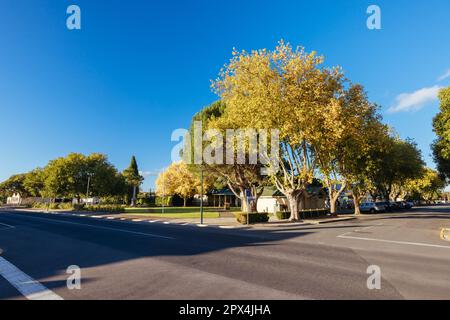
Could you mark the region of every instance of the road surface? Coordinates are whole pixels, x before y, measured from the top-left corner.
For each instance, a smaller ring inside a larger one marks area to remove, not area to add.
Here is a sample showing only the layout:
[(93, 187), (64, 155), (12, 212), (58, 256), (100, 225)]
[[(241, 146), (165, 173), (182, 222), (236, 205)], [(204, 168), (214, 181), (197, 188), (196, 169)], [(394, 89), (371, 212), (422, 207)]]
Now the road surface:
[[(131, 222), (62, 215), (17, 212), (3, 209), (0, 213), (0, 299), (261, 299), (450, 299), (450, 243), (439, 239), (440, 227), (450, 227), (450, 206), (413, 209), (409, 212), (367, 216), (361, 219), (330, 224), (232, 230), (192, 225), (178, 225), (144, 221)], [(81, 289), (68, 289), (66, 268), (73, 265), (81, 267)], [(381, 271), (381, 289), (368, 290), (368, 266), (378, 266)]]

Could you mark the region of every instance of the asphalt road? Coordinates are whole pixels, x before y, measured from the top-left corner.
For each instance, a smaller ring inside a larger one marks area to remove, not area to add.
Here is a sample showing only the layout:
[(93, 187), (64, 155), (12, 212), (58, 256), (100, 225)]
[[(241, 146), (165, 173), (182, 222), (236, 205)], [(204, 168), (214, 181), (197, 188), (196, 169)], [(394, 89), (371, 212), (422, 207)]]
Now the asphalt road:
[[(143, 222), (138, 223), (70, 216), (0, 211), (0, 287), (0, 299), (25, 299), (30, 296), (14, 287), (20, 274), (35, 279), (34, 284), (63, 299), (450, 299), (450, 243), (439, 239), (439, 227), (450, 226), (450, 207), (438, 207), (414, 209), (410, 212), (369, 216), (353, 221), (311, 226), (237, 230)], [(68, 266), (76, 265), (81, 268), (81, 290), (68, 290), (66, 283)], [(381, 289), (368, 290), (367, 285), (367, 267), (377, 265), (381, 271)], [(19, 270), (5, 274), (11, 267)]]

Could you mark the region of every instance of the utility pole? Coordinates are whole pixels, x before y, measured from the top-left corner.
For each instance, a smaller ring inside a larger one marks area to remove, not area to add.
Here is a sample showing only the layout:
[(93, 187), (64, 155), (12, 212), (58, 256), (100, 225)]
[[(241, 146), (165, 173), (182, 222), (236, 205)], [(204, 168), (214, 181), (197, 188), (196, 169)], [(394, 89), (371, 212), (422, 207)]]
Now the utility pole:
[(86, 193), (86, 202), (89, 197), (89, 193), (90, 183), (91, 174), (88, 174), (87, 190)]
[(203, 202), (204, 186), (203, 187), (204, 178), (203, 165), (201, 165), (201, 191), (200, 204), (200, 208), (201, 224), (203, 224), (203, 217), (204, 213), (203, 206)]
[(165, 202), (164, 204), (165, 198), (165, 170), (162, 171), (163, 185), (163, 190), (162, 205), (162, 214), (166, 213), (165, 212), (164, 210)]

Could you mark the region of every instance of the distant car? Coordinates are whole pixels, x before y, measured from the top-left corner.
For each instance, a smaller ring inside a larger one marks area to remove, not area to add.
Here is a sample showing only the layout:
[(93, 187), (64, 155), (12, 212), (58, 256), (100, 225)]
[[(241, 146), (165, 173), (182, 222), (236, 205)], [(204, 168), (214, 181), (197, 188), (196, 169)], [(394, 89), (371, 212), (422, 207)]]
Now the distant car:
[(381, 202), (379, 203), (385, 206), (385, 211), (390, 212), (395, 210), (395, 206), (392, 202), (386, 201), (385, 202)]
[(360, 211), (362, 212), (377, 213), (384, 212), (386, 211), (386, 207), (384, 203), (382, 202), (375, 202), (377, 203), (371, 202), (365, 202), (367, 203), (362, 203), (360, 207)]
[(396, 203), (398, 207), (398, 209), (404, 210), (402, 209), (407, 209), (407, 206), (405, 201), (397, 201)]
[(412, 209), (410, 208), (414, 207), (414, 203), (410, 201), (405, 201), (405, 208), (408, 209)]

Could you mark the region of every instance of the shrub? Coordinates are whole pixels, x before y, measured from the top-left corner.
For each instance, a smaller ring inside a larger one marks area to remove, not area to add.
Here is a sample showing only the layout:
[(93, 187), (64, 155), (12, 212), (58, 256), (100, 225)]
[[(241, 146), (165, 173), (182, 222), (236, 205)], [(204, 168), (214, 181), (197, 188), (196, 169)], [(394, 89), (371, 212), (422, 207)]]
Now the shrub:
[(324, 216), (330, 213), (330, 210), (328, 209), (305, 209), (307, 210), (302, 210), (300, 211), (300, 215), (301, 219), (313, 218), (317, 217)]
[(158, 206), (162, 206), (162, 205), (166, 206), (170, 206), (172, 203), (172, 196), (164, 196), (166, 197), (157, 196), (155, 199), (155, 205)]
[(79, 204), (73, 204), (73, 206), (74, 210), (79, 211), (84, 210), (85, 206), (85, 204), (83, 203)]
[(257, 223), (264, 223), (269, 221), (269, 217), (268, 213), (251, 213), (249, 214), (240, 212), (235, 214), (237, 221), (242, 224), (247, 224), (247, 215), (249, 218), (249, 222), (250, 224)]
[(71, 210), (74, 208), (72, 204), (73, 203), (49, 203), (51, 204), (40, 202), (34, 202), (31, 206), (32, 208), (41, 209), (60, 210)]
[(68, 202), (69, 203), (59, 203), (58, 205), (58, 209), (68, 210), (72, 210), (73, 208), (73, 207), (72, 203)]
[(276, 212), (276, 214), (275, 214), (278, 220), (285, 220), (289, 219), (291, 214), (289, 213), (291, 212), (286, 212), (282, 211), (284, 212), (278, 211), (280, 212)]
[(123, 213), (125, 210), (124, 206), (118, 205), (86, 205), (88, 206), (84, 206), (82, 210), (92, 212), (99, 212), (118, 213)]

